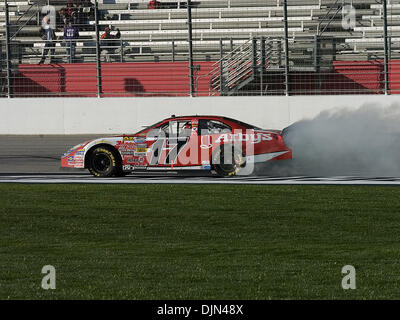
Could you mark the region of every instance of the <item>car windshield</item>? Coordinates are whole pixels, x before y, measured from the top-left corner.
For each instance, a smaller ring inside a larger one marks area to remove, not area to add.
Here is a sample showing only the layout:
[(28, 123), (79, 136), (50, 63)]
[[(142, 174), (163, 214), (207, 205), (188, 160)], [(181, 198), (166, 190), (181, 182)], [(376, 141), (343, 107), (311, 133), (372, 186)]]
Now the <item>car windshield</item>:
[(135, 133), (135, 135), (139, 134), (148, 130), (157, 126), (161, 124), (164, 120), (163, 120), (161, 121), (160, 121), (152, 125), (148, 126), (147, 126), (143, 129)]

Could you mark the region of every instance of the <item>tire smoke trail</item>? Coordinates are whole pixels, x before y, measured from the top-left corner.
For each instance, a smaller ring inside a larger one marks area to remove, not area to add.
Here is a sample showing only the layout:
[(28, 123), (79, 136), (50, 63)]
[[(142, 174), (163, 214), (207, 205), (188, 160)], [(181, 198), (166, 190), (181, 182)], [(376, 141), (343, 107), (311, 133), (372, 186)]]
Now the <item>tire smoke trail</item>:
[(343, 109), (321, 112), (315, 119), (298, 121), (284, 130), (284, 139), (287, 145), (293, 149), (293, 160), (280, 165), (277, 161), (257, 174), (283, 175), (338, 176), (343, 175), (377, 177), (400, 176), (400, 105), (393, 105), (386, 107), (371, 105), (365, 105), (357, 109)]

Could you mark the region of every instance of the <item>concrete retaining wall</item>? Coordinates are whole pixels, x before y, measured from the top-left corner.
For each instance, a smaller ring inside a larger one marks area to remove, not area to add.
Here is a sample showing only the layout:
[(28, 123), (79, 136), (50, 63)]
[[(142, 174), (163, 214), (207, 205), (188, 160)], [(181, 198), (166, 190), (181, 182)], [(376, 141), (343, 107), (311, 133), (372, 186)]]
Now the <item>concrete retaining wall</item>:
[(146, 125), (150, 125), (171, 115), (184, 115), (205, 114), (229, 116), (267, 129), (281, 129), (301, 119), (314, 117), (322, 111), (345, 107), (354, 109), (368, 103), (378, 105), (384, 108), (395, 103), (400, 103), (400, 95), (385, 96), (381, 95), (341, 95), (336, 96), (248, 97), (221, 97), (173, 98), (169, 97), (145, 98), (34, 98), (0, 99), (0, 134), (100, 134), (133, 133)]

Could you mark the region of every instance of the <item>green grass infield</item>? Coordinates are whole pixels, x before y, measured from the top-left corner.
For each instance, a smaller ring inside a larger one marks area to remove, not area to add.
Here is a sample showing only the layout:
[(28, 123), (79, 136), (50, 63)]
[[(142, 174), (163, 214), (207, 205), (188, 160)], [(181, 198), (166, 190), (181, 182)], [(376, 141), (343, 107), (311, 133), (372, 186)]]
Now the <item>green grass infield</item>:
[[(338, 299), (400, 299), (400, 188), (371, 186), (288, 186), (192, 185), (56, 185), (0, 184), (0, 299)], [(44, 290), (41, 286), (43, 276), (41, 272), (44, 265), (53, 265), (56, 270), (56, 290)], [(356, 290), (343, 290), (342, 285), (342, 267), (351, 264), (356, 270)]]

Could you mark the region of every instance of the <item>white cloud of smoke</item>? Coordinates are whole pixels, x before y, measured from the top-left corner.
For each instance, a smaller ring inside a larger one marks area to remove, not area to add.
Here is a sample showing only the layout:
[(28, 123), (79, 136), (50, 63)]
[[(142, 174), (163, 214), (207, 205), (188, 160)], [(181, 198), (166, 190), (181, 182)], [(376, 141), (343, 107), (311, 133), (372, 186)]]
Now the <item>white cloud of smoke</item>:
[(285, 141), (293, 150), (293, 160), (282, 163), (278, 161), (271, 163), (259, 171), (258, 174), (293, 176), (297, 175), (320, 176), (338, 176), (345, 175), (369, 177), (387, 176), (400, 177), (400, 105), (385, 107), (370, 105), (365, 105), (358, 109), (341, 109), (333, 111), (323, 112), (313, 119), (296, 122), (285, 130), (284, 137)]

